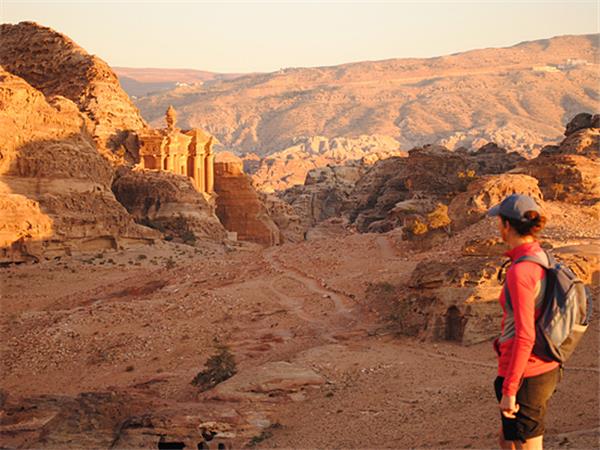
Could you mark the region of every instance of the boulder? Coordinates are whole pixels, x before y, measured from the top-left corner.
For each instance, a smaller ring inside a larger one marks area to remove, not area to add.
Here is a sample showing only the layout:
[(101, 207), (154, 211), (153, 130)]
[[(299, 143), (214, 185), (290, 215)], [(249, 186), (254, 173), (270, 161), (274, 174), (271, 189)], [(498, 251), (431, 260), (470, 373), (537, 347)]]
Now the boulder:
[(207, 398), (225, 401), (261, 401), (272, 402), (277, 401), (277, 397), (292, 398), (293, 394), (308, 387), (323, 385), (326, 381), (323, 377), (312, 370), (294, 363), (283, 361), (276, 361), (243, 371), (235, 375), (231, 378), (219, 384), (209, 392)]
[(214, 197), (198, 192), (188, 177), (167, 172), (139, 169), (127, 171), (116, 179), (111, 187), (117, 199), (135, 219), (139, 223), (159, 230), (168, 236), (177, 238), (191, 244), (198, 239), (206, 239), (221, 241), (226, 237), (226, 231), (215, 213), (215, 201)]
[(558, 146), (546, 147), (535, 159), (522, 162), (515, 171), (533, 176), (539, 180), (540, 187), (544, 195), (548, 199), (590, 204), (600, 201), (600, 180), (597, 175), (600, 171), (600, 128), (580, 128), (575, 131), (570, 131), (567, 136)]
[(585, 156), (591, 159), (596, 160), (600, 159), (600, 127), (593, 128), (586, 128), (570, 134), (559, 144), (557, 153), (569, 155), (578, 155)]
[(564, 135), (568, 137), (572, 134), (580, 130), (588, 128), (600, 128), (600, 114), (593, 115), (589, 113), (582, 112), (573, 117), (567, 124), (565, 130)]
[(502, 174), (500, 175), (485, 175), (470, 183), (466, 191), (459, 194), (452, 199), (449, 206), (449, 215), (452, 222), (452, 230), (457, 231), (482, 219), (490, 208), (499, 203), (508, 195), (516, 193), (532, 196), (542, 206), (543, 198), (536, 179), (530, 176), (517, 174)]

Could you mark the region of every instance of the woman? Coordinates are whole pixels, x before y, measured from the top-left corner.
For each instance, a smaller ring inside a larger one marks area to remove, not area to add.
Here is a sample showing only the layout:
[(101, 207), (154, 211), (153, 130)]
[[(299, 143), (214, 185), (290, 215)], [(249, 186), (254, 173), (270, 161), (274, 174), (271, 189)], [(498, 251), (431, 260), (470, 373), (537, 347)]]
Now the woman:
[(498, 375), (494, 385), (501, 412), (502, 429), (500, 435), (500, 446), (504, 449), (542, 449), (546, 406), (561, 376), (559, 363), (538, 357), (532, 353), (535, 340), (535, 322), (541, 311), (546, 279), (544, 270), (540, 265), (530, 261), (517, 261), (521, 256), (537, 254), (547, 258), (535, 236), (545, 226), (546, 219), (541, 214), (540, 208), (532, 198), (525, 195), (513, 194), (491, 209), (487, 215), (498, 217), (498, 227), (503, 241), (507, 243), (510, 249), (506, 254), (512, 262), (506, 273), (505, 281), (499, 300), (503, 310), (502, 333), (493, 343), (498, 356)]

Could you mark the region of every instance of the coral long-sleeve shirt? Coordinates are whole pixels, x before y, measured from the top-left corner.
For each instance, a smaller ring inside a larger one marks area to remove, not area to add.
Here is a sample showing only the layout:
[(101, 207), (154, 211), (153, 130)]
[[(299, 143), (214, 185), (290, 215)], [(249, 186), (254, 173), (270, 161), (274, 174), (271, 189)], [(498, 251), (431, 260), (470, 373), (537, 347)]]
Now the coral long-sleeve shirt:
[[(522, 378), (536, 376), (551, 370), (558, 366), (558, 362), (544, 360), (532, 353), (536, 335), (535, 322), (541, 313), (541, 308), (545, 290), (546, 278), (545, 270), (538, 264), (528, 261), (522, 261), (516, 264), (512, 264), (507, 271), (505, 285), (502, 290), (499, 301), (503, 309), (502, 331), (501, 336), (494, 341), (494, 347), (498, 355), (498, 375), (504, 378), (502, 391), (504, 395), (514, 396), (517, 392)], [(513, 262), (522, 256), (536, 254), (545, 255), (538, 242), (534, 241), (520, 245), (505, 253)]]

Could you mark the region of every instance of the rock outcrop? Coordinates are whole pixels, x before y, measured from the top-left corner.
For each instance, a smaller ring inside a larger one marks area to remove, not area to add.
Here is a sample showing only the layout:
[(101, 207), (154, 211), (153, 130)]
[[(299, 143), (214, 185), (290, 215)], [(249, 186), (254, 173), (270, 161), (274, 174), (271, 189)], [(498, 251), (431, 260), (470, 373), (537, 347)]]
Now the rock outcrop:
[(385, 232), (431, 213), (441, 204), (447, 205), (456, 195), (466, 190), (468, 185), (479, 176), (487, 174), (499, 174), (512, 169), (525, 158), (514, 152), (508, 152), (491, 142), (474, 151), (463, 149), (452, 151), (438, 145), (430, 145), (414, 149), (401, 155), (379, 160), (371, 165), (356, 161), (337, 166), (331, 165), (309, 171), (303, 186), (295, 186), (279, 194), (281, 198), (290, 203), (305, 221), (304, 226), (309, 227), (329, 218), (343, 216), (361, 232)]
[(272, 402), (275, 395), (279, 397), (289, 396), (293, 400), (295, 395), (308, 388), (323, 385), (326, 379), (311, 369), (292, 363), (284, 361), (268, 362), (264, 365), (247, 370), (217, 385), (214, 389), (207, 393), (207, 398), (224, 401), (234, 401), (238, 402), (249, 401), (258, 402), (263, 401)]
[[(121, 88), (115, 74), (103, 60), (89, 54), (66, 36), (31, 22), (24, 22), (17, 25), (1, 25), (0, 30), (0, 53), (3, 105), (0, 135), (7, 140), (0, 163), (6, 194), (0, 204), (3, 211), (2, 243), (5, 261), (14, 261), (86, 250), (118, 247), (132, 241), (148, 241), (159, 237), (160, 233), (135, 223), (149, 225), (165, 232), (165, 236), (190, 242), (199, 239), (223, 240), (226, 232), (214, 213), (212, 137), (197, 129), (182, 131), (176, 127), (174, 109), (167, 111), (167, 129), (149, 129), (136, 108)], [(111, 185), (126, 209), (116, 201)], [(117, 172), (120, 178), (112, 185)], [(183, 175), (177, 176), (162, 171)]]
[(589, 128), (600, 128), (600, 114), (593, 114), (582, 112), (573, 117), (570, 121), (566, 126), (564, 134), (567, 137), (579, 130)]
[(304, 216), (302, 216), (289, 204), (274, 194), (262, 192), (258, 192), (260, 200), (266, 208), (267, 212), (280, 231), (282, 243), (289, 242), (299, 242), (305, 240), (306, 233), (308, 228), (305, 224)]
[(257, 189), (267, 192), (281, 191), (296, 185), (302, 185), (311, 170), (327, 166), (339, 166), (354, 162), (370, 165), (379, 160), (404, 154), (399, 148), (399, 143), (394, 139), (387, 136), (365, 135), (354, 138), (338, 137), (331, 139), (319, 136), (297, 138), (292, 145), (257, 161), (255, 154), (244, 158), (247, 167)]
[(74, 252), (114, 248), (134, 242), (146, 242), (158, 237), (158, 233), (135, 224), (125, 209), (116, 200), (110, 188), (113, 175), (112, 167), (100, 155), (86, 127), (88, 122), (72, 101), (60, 96), (47, 98), (24, 80), (0, 68), (0, 140), (2, 144), (0, 151), (0, 188), (2, 192), (0, 203), (0, 244), (3, 262), (14, 262), (62, 255)]
[(600, 171), (600, 116), (583, 113), (578, 115), (567, 124), (565, 133), (566, 137), (558, 146), (546, 146), (535, 159), (522, 162), (517, 169), (518, 172), (530, 175), (538, 179), (544, 196), (549, 199), (588, 204), (600, 202), (600, 179), (598, 175)]
[(231, 153), (223, 152), (217, 154), (215, 162), (215, 183), (214, 187), (217, 194), (217, 201), (216, 214), (226, 229), (237, 233), (237, 239), (254, 242), (269, 246), (281, 243), (281, 234), (277, 226), (271, 218), (253, 186), (250, 177), (243, 172), (243, 161)]
[(454, 340), (467, 345), (484, 341), (496, 336), (500, 324), (501, 316), (498, 310), (497, 299), (501, 288), (495, 278), (501, 259), (490, 257), (466, 256), (452, 261), (422, 261), (412, 274), (408, 289), (400, 302), (410, 302), (423, 303), (423, 298), (429, 301), (430, 307), (418, 310), (427, 317), (425, 325), (418, 331), (430, 339), (439, 339)]
[(330, 165), (312, 170), (307, 173), (304, 185), (300, 186), (294, 186), (280, 193), (279, 197), (291, 205), (301, 219), (303, 227), (307, 229), (322, 221), (343, 215), (348, 209), (352, 191), (367, 168), (364, 164), (356, 162), (338, 166)]
[(226, 231), (215, 214), (214, 197), (198, 192), (188, 177), (169, 173), (140, 169), (127, 172), (116, 179), (112, 186), (113, 191), (117, 199), (135, 219), (139, 223), (159, 230), (167, 236), (178, 238), (188, 243), (192, 243), (198, 239), (206, 239), (221, 241), (226, 237)]
[(139, 112), (122, 89), (116, 76), (107, 64), (99, 58), (89, 54), (69, 38), (51, 29), (32, 22), (22, 22), (16, 25), (6, 24), (0, 25), (0, 64), (9, 72), (20, 77), (48, 97), (59, 95), (67, 98), (76, 104), (78, 108), (90, 121), (90, 132), (106, 158), (112, 161), (119, 162), (119, 149), (123, 153), (133, 149), (136, 140), (129, 131), (142, 130), (146, 125)]
[(534, 178), (526, 175), (512, 174), (501, 174), (499, 175), (485, 175), (470, 183), (466, 191), (455, 196), (450, 203), (448, 212), (451, 220), (453, 230), (457, 231), (482, 219), (491, 207), (499, 203), (508, 195), (515, 193), (528, 195), (536, 199), (537, 203), (543, 206), (543, 197), (538, 185), (538, 181)]
[(494, 278), (502, 260), (497, 257), (464, 256), (454, 260), (443, 259), (427, 259), (420, 262), (414, 270), (407, 284), (374, 284), (367, 290), (367, 297), (372, 300), (375, 309), (381, 308), (388, 313), (391, 328), (401, 334), (416, 336), (429, 340), (447, 340), (456, 341), (466, 345), (482, 342), (496, 336), (500, 328), (501, 314), (497, 300), (501, 288)]
[(487, 174), (500, 174), (513, 168), (524, 158), (514, 152), (508, 152), (492, 143), (488, 143), (475, 151), (460, 149), (453, 152), (441, 146), (431, 145), (409, 150), (407, 158), (392, 158), (378, 162), (357, 182), (353, 193), (354, 205), (349, 217), (359, 231), (384, 232), (405, 224), (405, 220), (431, 213), (439, 203), (446, 204), (459, 193), (464, 192), (469, 184), (478, 177)]

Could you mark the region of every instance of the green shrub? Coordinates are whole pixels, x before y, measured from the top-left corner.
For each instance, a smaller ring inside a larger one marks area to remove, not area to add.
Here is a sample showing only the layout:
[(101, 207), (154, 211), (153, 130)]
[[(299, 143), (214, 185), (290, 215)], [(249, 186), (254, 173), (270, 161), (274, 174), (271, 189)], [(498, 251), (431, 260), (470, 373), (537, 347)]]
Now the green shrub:
[(217, 348), (217, 353), (208, 358), (205, 364), (205, 368), (197, 374), (191, 382), (191, 384), (199, 388), (199, 390), (203, 392), (212, 388), (218, 384), (228, 379), (237, 373), (237, 368), (235, 360), (232, 354), (227, 347), (220, 345)]

